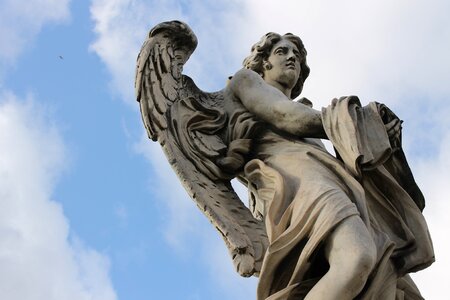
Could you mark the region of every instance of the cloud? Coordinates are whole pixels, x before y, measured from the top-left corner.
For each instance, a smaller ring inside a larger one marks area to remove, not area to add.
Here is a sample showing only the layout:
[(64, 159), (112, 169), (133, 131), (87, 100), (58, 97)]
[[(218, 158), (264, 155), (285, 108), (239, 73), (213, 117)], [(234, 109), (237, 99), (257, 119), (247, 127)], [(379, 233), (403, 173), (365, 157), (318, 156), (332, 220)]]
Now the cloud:
[[(0, 49), (0, 70), (8, 66), (13, 65), (21, 53), (28, 47), (30, 47), (31, 43), (44, 25), (48, 23), (55, 23), (64, 22), (68, 20), (70, 16), (69, 7), (70, 0), (31, 0), (27, 1), (5, 0), (0, 2), (0, 34), (1, 38)], [(3, 74), (0, 73), (0, 79)]]
[(16, 98), (11, 92), (0, 92), (0, 264), (0, 298), (10, 300), (93, 299), (117, 299), (109, 277), (109, 261), (105, 256), (86, 246), (71, 233), (68, 221), (60, 204), (52, 200), (52, 193), (58, 178), (66, 167), (67, 157), (65, 146), (55, 126), (47, 117), (44, 109), (35, 103), (30, 97), (25, 101)]
[(361, 96), (365, 101), (376, 99), (398, 103), (402, 100), (402, 96), (420, 92), (435, 96), (449, 93), (449, 86), (438, 78), (450, 78), (450, 61), (445, 58), (450, 46), (450, 33), (446, 13), (450, 8), (448, 1), (435, 0), (430, 2), (390, 1), (385, 0), (368, 3), (348, 0), (330, 3), (326, 1), (301, 2), (297, 1), (284, 1), (282, 6), (265, 1), (250, 0), (245, 2), (251, 19), (254, 26), (242, 29), (254, 33), (253, 39), (269, 31), (284, 32), (292, 32), (301, 36), (308, 51), (308, 62), (311, 68), (311, 74), (305, 85), (304, 94), (319, 105), (327, 105), (332, 98), (343, 95), (354, 94)]
[[(132, 104), (137, 110), (138, 106), (134, 97), (134, 74), (137, 55), (147, 33), (157, 23), (169, 20), (178, 19), (188, 22), (199, 37), (200, 43), (203, 47), (198, 49), (199, 54), (194, 53), (190, 60), (187, 72), (200, 79), (195, 81), (200, 85), (213, 86), (216, 76), (211, 71), (215, 69), (210, 67), (211, 73), (201, 73), (207, 65), (222, 69), (229, 61), (229, 55), (219, 50), (229, 43), (222, 39), (218, 44), (215, 38), (222, 33), (231, 34), (231, 30), (221, 25), (227, 23), (227, 17), (234, 19), (238, 18), (231, 9), (234, 3), (229, 4), (225, 1), (216, 4), (222, 7), (219, 18), (214, 14), (210, 13), (211, 7), (205, 6), (203, 1), (190, 1), (188, 5), (180, 1), (169, 1), (93, 0), (91, 7), (91, 17), (95, 22), (94, 31), (97, 37), (90, 47), (104, 62), (112, 77), (111, 85), (121, 96), (126, 102)], [(152, 166), (156, 173), (151, 182), (153, 192), (163, 199), (169, 221), (165, 233), (167, 240), (177, 251), (181, 251), (187, 239), (188, 233), (193, 234), (201, 228), (198, 219), (200, 214), (181, 186), (172, 184), (179, 181), (169, 165), (158, 144), (151, 143), (143, 134), (141, 140), (136, 142), (136, 150), (145, 156)], [(169, 190), (158, 191), (160, 186), (170, 185), (174, 187)], [(220, 84), (216, 89), (222, 88), (227, 76), (221, 76)]]
[[(90, 47), (100, 58), (104, 62), (112, 77), (111, 88), (135, 108), (134, 81), (136, 58), (142, 44), (148, 32), (152, 27), (161, 22), (176, 19), (185, 21), (193, 28), (199, 39), (199, 47), (193, 55), (185, 69), (185, 73), (193, 76), (200, 87), (212, 90), (220, 90), (225, 83), (230, 70), (229, 65), (235, 65), (234, 70), (239, 67), (240, 61), (231, 58), (234, 53), (229, 41), (225, 37), (235, 36), (235, 28), (226, 26), (234, 20), (239, 24), (245, 17), (235, 13), (238, 7), (235, 1), (217, 1), (213, 7), (200, 0), (194, 0), (187, 3), (172, 0), (166, 1), (93, 0), (91, 7), (91, 17), (95, 23), (94, 30), (96, 37)], [(225, 47), (226, 51), (222, 51)]]
[(96, 53), (105, 64), (112, 76), (112, 88), (130, 103), (133, 103), (134, 97), (133, 81), (134, 79), (134, 68), (136, 61), (136, 57), (141, 44), (136, 41), (144, 39), (146, 29), (144, 24), (150, 16), (146, 15), (152, 10), (144, 2), (123, 0), (97, 0), (92, 2), (90, 9), (92, 18), (95, 24), (94, 31), (97, 37), (95, 41), (90, 45), (90, 50)]
[[(254, 299), (256, 296), (256, 292), (258, 280), (256, 277), (242, 278), (235, 270), (232, 264), (227, 250), (219, 236), (214, 231), (214, 235), (206, 236), (202, 251), (203, 251), (203, 256), (208, 267), (210, 276), (216, 278), (217, 284), (224, 291), (220, 294), (226, 295), (225, 299)], [(220, 277), (216, 275), (220, 273)]]
[[(137, 109), (138, 107), (134, 97), (134, 77), (136, 58), (143, 41), (150, 28), (162, 21), (177, 19), (187, 21), (199, 37), (201, 46), (211, 41), (207, 47), (198, 48), (199, 54), (194, 54), (189, 61), (189, 67), (185, 70), (194, 78), (202, 78), (196, 81), (200, 87), (206, 86), (210, 89), (220, 89), (225, 81), (224, 71), (206, 76), (205, 67), (210, 66), (208, 71), (213, 72), (229, 63), (230, 58), (220, 50), (227, 42), (216, 43), (215, 38), (227, 27), (214, 25), (215, 21), (225, 23), (224, 19), (214, 20), (215, 15), (209, 14), (202, 5), (202, 1), (190, 1), (188, 6), (183, 5), (178, 1), (137, 1), (114, 1), (94, 0), (91, 6), (91, 16), (95, 24), (94, 31), (97, 37), (90, 47), (102, 60), (111, 74), (111, 86), (125, 101)], [(150, 193), (161, 208), (162, 233), (173, 251), (180, 257), (187, 258), (200, 251), (204, 257), (205, 269), (210, 271), (220, 290), (219, 294), (230, 299), (246, 295), (250, 298), (255, 298), (255, 281), (250, 279), (242, 279), (235, 271), (230, 257), (222, 240), (186, 193), (170, 166), (159, 145), (150, 141), (143, 132), (141, 137), (135, 144), (135, 151), (146, 158), (151, 167), (152, 175), (148, 180)], [(205, 18), (196, 18), (195, 14), (190, 14), (186, 9), (204, 14)], [(221, 76), (220, 85), (217, 87), (217, 76)], [(211, 249), (220, 249), (220, 251), (211, 251)], [(243, 287), (236, 289), (238, 285)]]
[[(422, 293), (426, 299), (440, 299), (445, 292), (446, 284), (439, 278), (444, 278), (450, 266), (450, 243), (448, 239), (448, 229), (450, 225), (449, 217), (450, 207), (450, 203), (448, 200), (448, 185), (450, 181), (450, 153), (448, 149), (450, 148), (450, 121), (447, 117), (438, 120), (444, 133), (439, 135), (440, 143), (435, 154), (421, 157), (415, 162), (415, 173), (417, 181), (421, 184), (427, 203), (424, 214), (429, 224), (429, 229), (433, 239), (436, 258), (436, 262), (429, 268), (423, 271), (413, 275)], [(450, 113), (450, 106), (443, 110), (446, 117)]]
[[(228, 299), (247, 299), (255, 297), (257, 278), (242, 278), (235, 270), (223, 240), (194, 204), (180, 184), (179, 180), (169, 165), (159, 145), (151, 142), (143, 134), (141, 139), (135, 146), (135, 150), (144, 156), (151, 166), (151, 169), (156, 171), (149, 181), (150, 188), (155, 200), (160, 201), (164, 208), (165, 217), (164, 234), (166, 240), (175, 252), (182, 257), (187, 257), (194, 252), (203, 257), (205, 268), (214, 280), (221, 291), (217, 293)], [(246, 199), (246, 193), (243, 189), (241, 184), (233, 182), (235, 187), (243, 199)], [(188, 245), (195, 245), (194, 247)]]
[[(401, 0), (396, 2), (385, 0), (369, 3), (347, 0), (334, 3), (327, 1), (283, 1), (283, 5), (266, 0), (230, 1), (221, 12), (199, 1), (183, 5), (183, 1), (117, 1), (93, 0), (92, 12), (97, 37), (92, 47), (103, 60), (111, 72), (113, 85), (125, 99), (133, 99), (133, 82), (135, 58), (148, 29), (159, 22), (174, 19), (181, 19), (187, 22), (198, 36), (199, 45), (184, 69), (202, 89), (209, 91), (220, 89), (224, 84), (225, 78), (236, 71), (254, 43), (266, 32), (273, 31), (281, 33), (292, 32), (301, 36), (308, 51), (308, 63), (312, 71), (306, 83), (303, 95), (311, 99), (317, 108), (328, 105), (333, 97), (355, 94), (365, 103), (375, 100), (383, 102), (395, 110), (404, 121), (404, 145), (419, 184), (423, 189), (428, 205), (425, 212), (435, 244), (438, 262), (423, 274), (432, 274), (433, 284), (422, 276), (416, 278), (426, 298), (444, 293), (445, 284), (435, 278), (445, 278), (445, 269), (450, 267), (448, 260), (438, 258), (440, 253), (446, 253), (450, 245), (441, 228), (448, 228), (450, 220), (443, 215), (443, 211), (449, 211), (445, 203), (447, 193), (443, 188), (450, 179), (448, 172), (442, 166), (448, 166), (448, 156), (444, 155), (450, 127), (448, 122), (450, 87), (447, 81), (450, 76), (450, 61), (447, 54), (450, 48), (450, 28), (447, 13), (450, 9), (450, 2), (443, 0), (435, 0), (427, 2)], [(170, 224), (188, 224), (196, 217), (191, 206), (180, 220), (176, 220), (178, 208), (187, 203), (180, 189), (167, 204)], [(164, 156), (151, 151), (148, 159), (154, 167), (155, 172), (171, 174), (167, 164), (161, 165)], [(166, 179), (159, 177), (157, 185), (172, 186), (177, 180), (174, 176)]]
[(363, 103), (375, 100), (386, 103), (405, 121), (403, 135), (404, 146), (417, 181), (426, 198), (427, 206), (424, 213), (433, 239), (437, 258), (436, 263), (426, 270), (413, 275), (425, 299), (440, 299), (445, 293), (445, 277), (450, 264), (447, 254), (450, 249), (446, 229), (450, 227), (450, 220), (446, 214), (450, 211), (446, 188), (450, 180), (449, 159), (450, 106), (448, 102), (450, 90), (447, 80), (450, 76), (450, 60), (447, 54), (450, 48), (450, 25), (446, 13), (450, 8), (449, 1), (435, 0), (427, 3), (418, 1), (379, 1), (368, 3), (347, 0), (334, 3), (327, 1), (302, 2), (286, 0), (281, 6), (273, 5), (268, 1), (246, 1), (251, 19), (259, 36), (268, 31), (293, 32), (301, 36), (308, 51), (308, 62), (312, 72), (305, 84), (304, 95), (312, 100), (317, 108), (327, 105), (331, 98), (352, 94), (358, 95)]
[(144, 156), (149, 164), (154, 173), (149, 181), (149, 189), (155, 200), (159, 200), (163, 210), (163, 215), (162, 219), (167, 221), (165, 221), (163, 233), (167, 241), (176, 252), (182, 255), (187, 255), (189, 252), (185, 245), (189, 243), (194, 238), (198, 238), (204, 231), (199, 220), (200, 213), (179, 182), (179, 180), (174, 172), (171, 168), (159, 144), (151, 143), (147, 136), (142, 134), (141, 138), (135, 145), (135, 151), (139, 154)]

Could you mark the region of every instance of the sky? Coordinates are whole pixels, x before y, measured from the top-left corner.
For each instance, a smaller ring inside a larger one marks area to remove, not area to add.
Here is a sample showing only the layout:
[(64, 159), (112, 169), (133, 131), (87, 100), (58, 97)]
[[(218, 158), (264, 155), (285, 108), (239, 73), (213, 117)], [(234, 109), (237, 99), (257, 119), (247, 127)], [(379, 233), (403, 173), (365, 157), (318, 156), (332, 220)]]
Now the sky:
[[(205, 91), (216, 91), (224, 87), (227, 77), (239, 70), (252, 45), (266, 32), (293, 33), (301, 36), (308, 52), (308, 63), (311, 69), (302, 94), (313, 102), (316, 109), (329, 104), (332, 98), (347, 95), (358, 95), (363, 104), (375, 100), (387, 104), (403, 121), (403, 146), (416, 179), (426, 198), (425, 214), (435, 247), (436, 263), (413, 277), (426, 299), (440, 299), (447, 294), (447, 271), (450, 267), (450, 243), (448, 236), (450, 205), (447, 188), (450, 183), (450, 57), (450, 2), (445, 0), (309, 1), (219, 0), (215, 1), (157, 0), (0, 0), (0, 300), (66, 300), (215, 299), (254, 299), (257, 279), (238, 277), (220, 236), (187, 196), (158, 146), (146, 138), (134, 94), (134, 76), (136, 57), (148, 31), (159, 22), (177, 19), (189, 23), (200, 43), (183, 70)], [(236, 186), (245, 202), (245, 190)]]

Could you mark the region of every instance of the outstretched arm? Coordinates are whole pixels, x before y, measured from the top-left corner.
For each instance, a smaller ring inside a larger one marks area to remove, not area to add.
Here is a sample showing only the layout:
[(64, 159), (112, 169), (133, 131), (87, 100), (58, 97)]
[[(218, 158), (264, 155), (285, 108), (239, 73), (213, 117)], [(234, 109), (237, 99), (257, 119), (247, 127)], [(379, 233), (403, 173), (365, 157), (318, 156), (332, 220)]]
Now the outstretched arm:
[(243, 69), (236, 73), (231, 80), (228, 87), (231, 93), (240, 100), (245, 107), (252, 113), (259, 118), (271, 124), (281, 130), (295, 135), (300, 137), (319, 138), (327, 138), (322, 125), (321, 113), (303, 104), (292, 101), (285, 96), (281, 91), (265, 82), (258, 74), (251, 70)]

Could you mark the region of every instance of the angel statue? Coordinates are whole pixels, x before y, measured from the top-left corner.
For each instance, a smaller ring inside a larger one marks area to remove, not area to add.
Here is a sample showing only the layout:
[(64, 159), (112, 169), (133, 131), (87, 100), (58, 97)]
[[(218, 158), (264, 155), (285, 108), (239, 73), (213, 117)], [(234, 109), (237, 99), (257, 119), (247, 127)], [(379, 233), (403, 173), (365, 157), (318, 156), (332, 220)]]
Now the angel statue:
[[(292, 102), (300, 93), (310, 70), (306, 61), (306, 50), (300, 38), (290, 33), (283, 35), (269, 33), (253, 46), (241, 69), (230, 80), (223, 90), (212, 93), (202, 92), (190, 78), (182, 74), (182, 68), (198, 44), (196, 37), (187, 24), (177, 21), (160, 23), (151, 30), (138, 55), (135, 86), (143, 120), (149, 138), (160, 143), (170, 163), (192, 199), (221, 234), (228, 248), (236, 269), (243, 276), (259, 276), (257, 300), (306, 299), (334, 300), (359, 299), (423, 299), (408, 273), (424, 269), (435, 260), (432, 243), (422, 211), (425, 205), (423, 196), (415, 182), (401, 146), (401, 121), (388, 107), (375, 101), (363, 107), (356, 96), (333, 99), (330, 105), (320, 111), (313, 109), (310, 101), (305, 98)], [(229, 181), (236, 177), (249, 188), (249, 207), (238, 198)], [(336, 150), (335, 156), (326, 150), (320, 139), (329, 139)]]

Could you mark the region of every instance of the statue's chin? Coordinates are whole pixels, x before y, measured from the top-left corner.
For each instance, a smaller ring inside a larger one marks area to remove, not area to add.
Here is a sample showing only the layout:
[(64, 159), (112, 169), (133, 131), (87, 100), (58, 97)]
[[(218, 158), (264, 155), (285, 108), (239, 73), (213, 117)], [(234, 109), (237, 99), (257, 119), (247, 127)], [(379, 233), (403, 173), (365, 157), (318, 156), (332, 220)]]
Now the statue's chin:
[(298, 78), (297, 72), (295, 70), (291, 69), (287, 69), (287, 70), (279, 80), (279, 81), (282, 85), (290, 88), (291, 89), (294, 87), (297, 82)]

